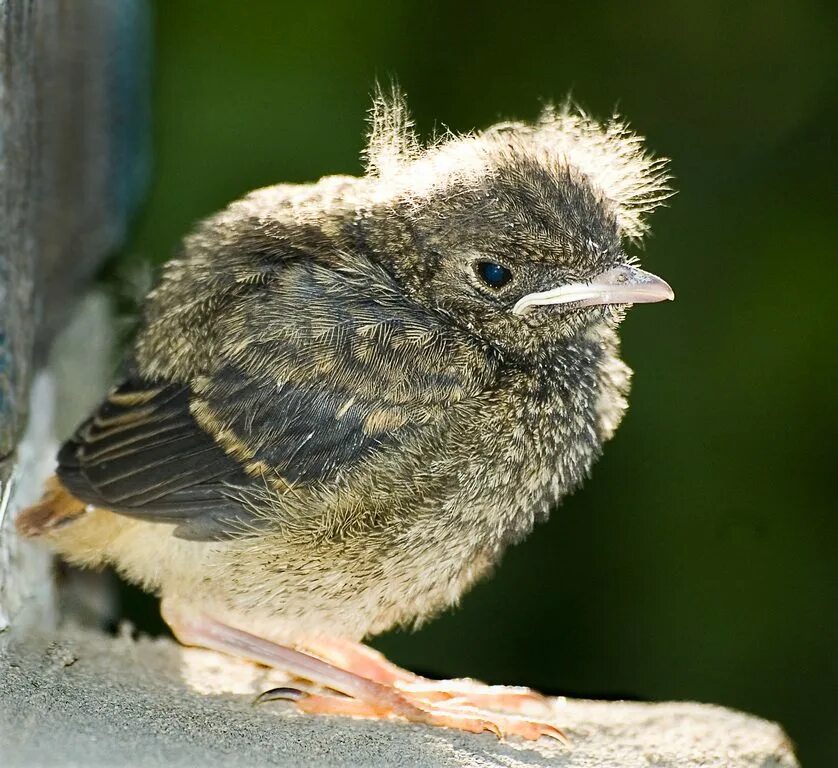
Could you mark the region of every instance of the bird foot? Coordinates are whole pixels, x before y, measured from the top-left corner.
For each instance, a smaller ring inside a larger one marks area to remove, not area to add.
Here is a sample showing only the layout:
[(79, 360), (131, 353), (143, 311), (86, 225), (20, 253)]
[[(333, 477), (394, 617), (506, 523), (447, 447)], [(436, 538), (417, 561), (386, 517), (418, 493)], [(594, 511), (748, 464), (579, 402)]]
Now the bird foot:
[(491, 732), (500, 739), (515, 736), (530, 740), (536, 740), (543, 736), (549, 736), (568, 746), (569, 741), (566, 735), (556, 726), (546, 722), (519, 716), (486, 711), (448, 701), (434, 705), (430, 705), (405, 699), (409, 706), (393, 706), (391, 702), (380, 702), (364, 701), (344, 696), (306, 692), (298, 689), (284, 687), (266, 691), (257, 698), (256, 703), (278, 700), (289, 700), (294, 702), (298, 710), (307, 714), (349, 716), (370, 719), (388, 719), (392, 717), (400, 717), (412, 722), (455, 729), (473, 733)]
[[(562, 731), (550, 723), (518, 715), (489, 711), (474, 703), (492, 706), (531, 699), (539, 695), (525, 689), (488, 686), (468, 680), (430, 681), (395, 667), (375, 651), (356, 644), (342, 643), (345, 665), (338, 666), (318, 657), (274, 643), (201, 614), (185, 611), (177, 604), (164, 600), (162, 607), (164, 618), (182, 643), (213, 649), (283, 670), (330, 692), (312, 692), (286, 687), (270, 690), (258, 698), (257, 702), (274, 699), (291, 699), (301, 712), (386, 719), (394, 716), (412, 722), (458, 729), (475, 733), (490, 731), (500, 738), (513, 735), (532, 740), (546, 735), (568, 744)], [(352, 659), (369, 662), (359, 668), (378, 678), (391, 676), (389, 683), (357, 674)]]

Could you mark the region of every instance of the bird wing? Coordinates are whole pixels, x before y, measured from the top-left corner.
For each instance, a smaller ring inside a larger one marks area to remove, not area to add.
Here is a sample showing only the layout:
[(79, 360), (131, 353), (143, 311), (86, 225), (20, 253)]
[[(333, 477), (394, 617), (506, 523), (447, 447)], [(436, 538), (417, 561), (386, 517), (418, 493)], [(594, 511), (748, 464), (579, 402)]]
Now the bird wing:
[(484, 390), (495, 371), (487, 353), (395, 292), (382, 291), (380, 278), (373, 297), (367, 285), (350, 275), (304, 264), (287, 270), (281, 283), (259, 287), (250, 301), (242, 301), (221, 320), (220, 344), (209, 367), (186, 384), (151, 385), (136, 376), (121, 384), (63, 448), (59, 456), (59, 479), (81, 500), (133, 516), (178, 524), (177, 536), (205, 540), (225, 537), (260, 524), (241, 499), (258, 487), (310, 487), (337, 483), (380, 452), (398, 448), (418, 430), (441, 421), (447, 408)]
[(233, 461), (195, 421), (189, 410), (190, 388), (183, 385), (153, 385), (131, 376), (113, 389), (92, 416), (80, 426), (59, 452), (57, 474), (62, 484), (76, 497), (84, 502), (140, 518), (179, 524), (178, 533), (187, 538), (206, 539), (221, 538), (247, 525), (246, 511), (235, 497), (235, 487), (249, 481), (243, 468)]

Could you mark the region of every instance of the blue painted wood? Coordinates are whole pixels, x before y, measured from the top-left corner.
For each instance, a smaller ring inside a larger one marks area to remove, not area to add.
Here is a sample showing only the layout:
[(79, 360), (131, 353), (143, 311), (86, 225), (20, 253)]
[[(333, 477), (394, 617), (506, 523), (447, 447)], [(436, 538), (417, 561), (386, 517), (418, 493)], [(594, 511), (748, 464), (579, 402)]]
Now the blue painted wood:
[(149, 177), (150, 6), (147, 0), (0, 0), (0, 173), (0, 479), (4, 459), (10, 456), (23, 427), (31, 373), (41, 364), (53, 336), (102, 260), (123, 242), (130, 220), (142, 199)]

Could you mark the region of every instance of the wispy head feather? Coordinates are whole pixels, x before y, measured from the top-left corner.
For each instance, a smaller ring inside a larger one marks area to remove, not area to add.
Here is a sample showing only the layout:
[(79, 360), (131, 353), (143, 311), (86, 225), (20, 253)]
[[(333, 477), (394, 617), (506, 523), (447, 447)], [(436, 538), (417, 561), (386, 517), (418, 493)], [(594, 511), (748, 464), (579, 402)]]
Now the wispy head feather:
[(369, 122), (370, 126), (368, 143), (364, 153), (367, 175), (382, 177), (389, 176), (396, 172), (405, 164), (416, 158), (420, 153), (420, 147), (403, 93), (394, 81), (387, 92), (379, 83), (375, 87), (372, 106), (369, 111)]
[(568, 165), (578, 169), (613, 204), (618, 224), (626, 237), (635, 240), (641, 239), (649, 229), (645, 217), (674, 193), (669, 184), (668, 159), (654, 157), (644, 147), (644, 139), (630, 130), (625, 122), (616, 115), (602, 125), (582, 111), (567, 104), (559, 110), (551, 106), (546, 107), (534, 129), (544, 153), (558, 153), (565, 158)]
[(370, 113), (370, 134), (365, 156), (368, 175), (386, 184), (377, 191), (383, 196), (402, 194), (418, 198), (458, 180), (492, 174), (493, 159), (512, 154), (538, 163), (557, 172), (570, 170), (583, 176), (604, 199), (611, 210), (623, 235), (633, 241), (640, 241), (648, 230), (647, 215), (674, 193), (669, 185), (668, 159), (654, 157), (644, 147), (644, 139), (630, 130), (625, 122), (616, 115), (601, 124), (568, 102), (560, 109), (548, 105), (534, 124), (507, 122), (493, 126), (482, 132), (460, 136), (449, 134), (424, 148), (416, 136), (403, 93), (394, 83), (387, 92), (377, 85)]

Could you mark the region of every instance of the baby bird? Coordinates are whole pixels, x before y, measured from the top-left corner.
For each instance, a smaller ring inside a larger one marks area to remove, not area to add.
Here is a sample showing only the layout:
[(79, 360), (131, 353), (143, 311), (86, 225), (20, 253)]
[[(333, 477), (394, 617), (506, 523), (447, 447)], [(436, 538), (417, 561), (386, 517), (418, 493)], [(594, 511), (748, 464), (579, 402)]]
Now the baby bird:
[(639, 268), (623, 247), (647, 233), (646, 216), (670, 194), (664, 161), (647, 155), (640, 138), (615, 119), (603, 125), (572, 109), (547, 109), (535, 124), (503, 123), (467, 136), (449, 135), (423, 147), (414, 134), (401, 94), (375, 97), (363, 177), (329, 176), (314, 184), (273, 186), (253, 192), (197, 226), (147, 299), (141, 327), (117, 385), (59, 452), (57, 472), (40, 503), (18, 517), (20, 533), (42, 538), (70, 562), (84, 566), (112, 565), (126, 578), (161, 596), (164, 617), (182, 643), (207, 647), (283, 669), (315, 686), (277, 691), (306, 712), (385, 717), (505, 735), (562, 737), (556, 726), (520, 714), (533, 692), (466, 681), (428, 681), (396, 667), (359, 642), (397, 625), (417, 625), (454, 603), (584, 479), (625, 412), (630, 371), (619, 357), (617, 330), (628, 305), (674, 298), (666, 282)]

